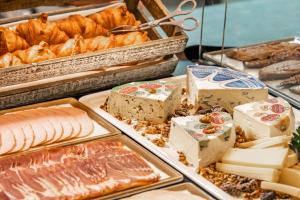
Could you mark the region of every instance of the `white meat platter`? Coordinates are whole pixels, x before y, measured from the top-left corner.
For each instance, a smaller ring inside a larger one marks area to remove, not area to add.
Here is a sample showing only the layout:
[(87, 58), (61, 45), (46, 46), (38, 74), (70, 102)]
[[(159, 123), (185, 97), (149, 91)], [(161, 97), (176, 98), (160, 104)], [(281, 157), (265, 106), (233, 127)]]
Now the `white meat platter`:
[[(196, 184), (214, 197), (218, 199), (224, 199), (229, 200), (234, 198), (219, 188), (197, 173), (194, 167), (190, 167), (185, 165), (178, 160), (178, 155), (176, 150), (171, 148), (166, 145), (166, 147), (159, 147), (154, 144), (146, 137), (144, 137), (133, 128), (132, 125), (129, 125), (125, 122), (119, 120), (99, 107), (104, 104), (111, 90), (105, 91), (96, 93), (85, 96), (79, 99), (80, 102), (84, 104), (90, 108), (102, 117), (115, 126), (127, 135), (143, 146), (179, 171), (191, 180)], [(173, 77), (161, 80), (170, 81), (180, 83), (183, 87), (186, 81), (186, 74), (181, 76)], [(294, 110), (296, 121), (296, 125), (300, 125), (300, 111), (294, 108)]]

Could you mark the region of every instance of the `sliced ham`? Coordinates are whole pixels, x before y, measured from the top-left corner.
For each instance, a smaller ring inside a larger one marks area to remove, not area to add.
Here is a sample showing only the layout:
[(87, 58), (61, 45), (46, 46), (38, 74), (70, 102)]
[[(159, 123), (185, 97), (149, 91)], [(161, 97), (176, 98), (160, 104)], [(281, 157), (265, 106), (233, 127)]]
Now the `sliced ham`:
[(0, 119), (0, 136), (1, 140), (0, 151), (0, 155), (7, 153), (12, 150), (13, 150), (16, 145), (16, 142), (15, 137), (12, 131), (12, 130), (7, 127), (7, 123), (4, 119), (4, 122), (3, 119)]
[(47, 142), (47, 144), (53, 143), (59, 141), (63, 134), (64, 129), (63, 128), (62, 122), (59, 120), (59, 116), (58, 118), (55, 113), (50, 110), (52, 109), (44, 108), (39, 108), (38, 111), (41, 112), (48, 117), (49, 122), (51, 123), (55, 130), (55, 135), (53, 139)]
[(65, 112), (72, 116), (80, 123), (81, 129), (79, 135), (76, 137), (85, 137), (89, 135), (93, 132), (94, 127), (93, 122), (86, 112), (80, 109), (73, 107), (63, 107), (59, 109), (61, 109)]
[(40, 110), (37, 109), (32, 109), (28, 110), (25, 110), (24, 113), (28, 113), (35, 116), (37, 121), (44, 127), (47, 135), (47, 139), (43, 144), (48, 142), (49, 141), (53, 140), (53, 137), (54, 139), (56, 133), (55, 132), (54, 126), (52, 125), (48, 119), (48, 115), (47, 117), (44, 113), (38, 111)]
[[(73, 128), (71, 122), (64, 116), (67, 114), (59, 112), (51, 107), (49, 107), (47, 111), (53, 115), (59, 121), (61, 125), (63, 130), (62, 135), (58, 141), (61, 141), (67, 139), (65, 138), (70, 138), (73, 132)], [(44, 108), (39, 108), (42, 109), (46, 109)]]
[(12, 117), (13, 116), (6, 115), (2, 115), (1, 117), (0, 115), (1, 121), (1, 122), (5, 122), (7, 126), (7, 128), (11, 130), (11, 131), (14, 135), (15, 139), (15, 147), (7, 153), (11, 153), (16, 152), (22, 150), (25, 145), (25, 135), (23, 131), (22, 126), (19, 124), (17, 119)]
[(66, 112), (64, 110), (62, 107), (52, 107), (48, 108), (50, 109), (57, 113), (57, 115), (63, 116), (65, 120), (70, 122), (73, 129), (72, 134), (62, 140), (64, 140), (74, 138), (78, 136), (80, 132), (81, 128), (80, 124), (73, 116)]
[(35, 136), (34, 138), (33, 145), (31, 146), (36, 146), (45, 143), (47, 140), (47, 132), (44, 125), (42, 121), (31, 112), (20, 111), (15, 113), (15, 114), (19, 114), (18, 115), (23, 118), (21, 119), (23, 120), (27, 123), (29, 123), (32, 128), (33, 131)]
[(25, 137), (25, 144), (23, 148), (22, 147), (23, 152), (24, 150), (28, 150), (33, 144), (34, 138), (35, 136), (32, 128), (30, 124), (28, 123), (21, 117), (17, 114), (7, 114), (7, 116), (11, 116), (10, 117), (15, 119), (18, 124), (22, 127)]

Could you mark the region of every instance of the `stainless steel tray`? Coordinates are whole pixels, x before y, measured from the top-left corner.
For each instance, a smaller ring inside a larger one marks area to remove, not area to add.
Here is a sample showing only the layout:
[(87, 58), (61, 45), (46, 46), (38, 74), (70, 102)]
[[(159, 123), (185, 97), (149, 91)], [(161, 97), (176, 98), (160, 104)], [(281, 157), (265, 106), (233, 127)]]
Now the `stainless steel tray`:
[[(279, 96), (285, 99), (290, 103), (295, 106), (295, 107), (300, 108), (300, 95), (299, 95), (292, 93), (287, 89), (283, 89), (278, 86), (280, 81), (264, 81), (265, 83), (269, 88), (269, 92), (275, 96)], [(258, 73), (259, 69), (254, 69), (246, 68), (242, 62), (234, 59), (229, 58), (224, 54), (231, 51), (236, 49), (238, 48), (230, 48), (232, 49), (228, 49), (224, 50), (223, 61), (223, 66), (231, 68), (239, 71), (243, 71), (255, 77), (258, 77)], [(205, 53), (203, 56), (204, 58), (217, 64), (217, 65), (221, 65), (221, 59), (222, 51), (212, 51), (214, 52)], [(296, 37), (289, 37), (291, 38), (286, 38), (284, 39), (267, 42), (241, 47), (238, 47), (244, 49), (250, 47), (254, 47), (259, 46), (265, 44), (275, 43), (286, 42), (296, 42), (300, 44), (300, 38)]]

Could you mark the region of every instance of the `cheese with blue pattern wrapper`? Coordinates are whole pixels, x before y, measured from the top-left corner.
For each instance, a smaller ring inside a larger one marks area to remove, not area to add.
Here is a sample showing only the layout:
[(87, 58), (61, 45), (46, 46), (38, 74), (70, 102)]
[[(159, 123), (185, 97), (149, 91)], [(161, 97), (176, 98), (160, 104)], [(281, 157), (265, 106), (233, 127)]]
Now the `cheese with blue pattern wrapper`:
[(204, 108), (209, 108), (213, 106), (219, 105), (223, 107), (231, 113), (233, 112), (233, 107), (243, 104), (262, 100), (266, 100), (268, 96), (268, 91), (266, 86), (262, 82), (251, 76), (244, 73), (225, 68), (211, 66), (197, 65), (193, 65), (188, 67), (187, 72), (188, 97), (189, 103), (193, 104), (196, 111), (199, 107)]

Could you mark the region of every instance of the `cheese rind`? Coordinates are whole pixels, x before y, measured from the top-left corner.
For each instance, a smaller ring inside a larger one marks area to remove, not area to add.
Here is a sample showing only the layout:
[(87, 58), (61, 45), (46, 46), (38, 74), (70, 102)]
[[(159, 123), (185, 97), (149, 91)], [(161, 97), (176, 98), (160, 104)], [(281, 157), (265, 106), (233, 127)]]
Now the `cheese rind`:
[[(171, 128), (169, 138), (169, 142), (176, 150), (184, 153), (188, 161), (193, 164), (194, 167), (203, 167), (216, 162), (221, 158), (228, 148), (233, 147), (236, 137), (235, 132), (232, 128), (232, 119), (230, 114), (222, 112), (214, 112), (208, 115), (213, 117), (212, 123), (204, 123), (199, 121), (204, 115), (197, 116), (177, 117), (171, 119)], [(207, 131), (211, 127), (215, 128), (216, 131), (213, 133), (208, 133)]]
[(291, 195), (291, 196), (299, 198), (300, 196), (300, 188), (294, 187), (287, 185), (278, 183), (274, 183), (263, 181), (261, 183), (261, 188), (267, 190), (272, 190), (283, 193)]
[(290, 135), (294, 129), (295, 123), (295, 119), (291, 105), (287, 102), (281, 98), (275, 98), (264, 101), (260, 101), (246, 104), (235, 107), (233, 115), (235, 127), (241, 127), (245, 134), (248, 139), (258, 139), (283, 135)]
[(257, 149), (243, 149), (231, 148), (226, 152), (222, 158), (222, 162), (224, 163), (240, 165), (246, 166), (261, 167), (271, 168), (282, 169), (284, 166), (288, 153), (288, 148), (279, 148)]
[(223, 172), (251, 178), (268, 181), (274, 182), (278, 182), (280, 173), (279, 170), (271, 168), (267, 168), (253, 167), (244, 166), (229, 164), (221, 163), (217, 163), (216, 165), (216, 169)]
[(126, 119), (148, 120), (154, 122), (160, 123), (166, 121), (170, 114), (172, 114), (175, 110), (181, 103), (181, 88), (176, 84), (168, 82), (162, 81), (150, 81), (148, 82), (135, 82), (127, 84), (113, 88), (110, 94), (107, 104), (107, 108), (109, 113), (115, 116), (119, 116)]
[(300, 171), (292, 168), (284, 168), (282, 171), (281, 175), (280, 176), (280, 181), (278, 182), (285, 184), (300, 188)]
[(264, 84), (253, 77), (244, 73), (235, 71), (230, 69), (223, 68), (210, 66), (202, 66), (199, 65), (195, 66), (189, 66), (187, 70), (188, 99), (191, 104), (194, 105), (196, 111), (200, 107), (204, 108), (208, 108), (214, 106), (219, 105), (223, 107), (228, 111), (232, 113), (235, 106), (251, 102), (267, 99), (268, 93), (266, 86)]

